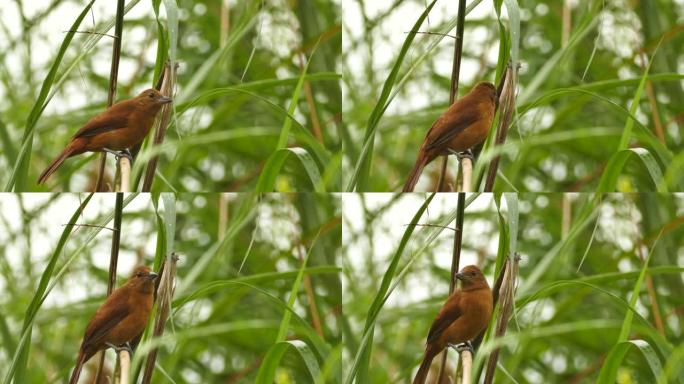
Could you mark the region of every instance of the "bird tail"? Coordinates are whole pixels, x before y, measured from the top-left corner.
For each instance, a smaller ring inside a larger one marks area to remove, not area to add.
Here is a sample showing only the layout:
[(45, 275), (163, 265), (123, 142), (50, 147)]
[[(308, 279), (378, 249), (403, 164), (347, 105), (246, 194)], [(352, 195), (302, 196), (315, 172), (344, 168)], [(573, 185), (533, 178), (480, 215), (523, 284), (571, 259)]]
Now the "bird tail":
[(68, 157), (78, 154), (83, 152), (79, 141), (72, 141), (62, 152), (43, 172), (36, 183), (40, 184), (44, 183), (61, 165)]
[(412, 192), (419, 179), (423, 169), (427, 163), (427, 159), (424, 153), (421, 151), (419, 154), (415, 164), (403, 188), (402, 192)]
[(431, 364), (434, 357), (436, 355), (429, 346), (426, 348), (425, 355), (417, 372), (415, 378), (414, 376), (413, 384), (424, 384), (430, 369)]
[(82, 351), (80, 351), (78, 357), (77, 363), (73, 371), (70, 379), (69, 384), (77, 384), (82, 368), (84, 364), (87, 360), (87, 358), (86, 354)]

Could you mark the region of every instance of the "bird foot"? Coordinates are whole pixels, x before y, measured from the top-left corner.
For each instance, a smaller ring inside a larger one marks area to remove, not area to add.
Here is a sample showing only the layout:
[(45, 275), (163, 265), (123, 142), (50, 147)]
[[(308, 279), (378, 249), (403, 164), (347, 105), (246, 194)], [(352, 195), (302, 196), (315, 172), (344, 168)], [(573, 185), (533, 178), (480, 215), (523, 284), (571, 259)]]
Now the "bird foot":
[(450, 154), (455, 154), (460, 163), (461, 159), (467, 158), (471, 160), (471, 162), (474, 162), (474, 155), (471, 150), (472, 149), (468, 149), (465, 151), (459, 152), (451, 150), (449, 150)]
[(107, 148), (103, 148), (102, 150), (107, 153), (109, 153), (115, 156), (116, 161), (118, 162), (121, 157), (123, 157), (128, 158), (132, 165), (133, 161), (133, 158), (129, 150), (125, 149), (121, 151), (115, 151)]
[(450, 347), (456, 350), (459, 354), (462, 352), (467, 350), (471, 352), (471, 354), (474, 354), (474, 349), (470, 341), (467, 341), (467, 342), (454, 345), (455, 344), (449, 344), (449, 348)]
[(123, 350), (124, 350), (128, 351), (131, 356), (133, 353), (133, 351), (129, 343), (130, 342), (127, 342), (120, 346), (117, 346), (111, 343), (107, 342), (105, 345), (115, 350), (117, 353)]
[(128, 149), (123, 149), (125, 150), (120, 151), (116, 157), (117, 162), (122, 157), (124, 157), (128, 159), (131, 163), (131, 164), (133, 163), (133, 159), (132, 155)]

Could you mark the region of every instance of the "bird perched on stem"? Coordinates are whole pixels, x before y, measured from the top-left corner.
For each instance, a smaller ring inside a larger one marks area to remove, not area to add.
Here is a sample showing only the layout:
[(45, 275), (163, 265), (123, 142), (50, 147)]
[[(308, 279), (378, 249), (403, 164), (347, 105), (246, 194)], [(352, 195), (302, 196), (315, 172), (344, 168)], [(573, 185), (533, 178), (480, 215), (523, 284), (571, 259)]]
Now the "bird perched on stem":
[(433, 124), (426, 136), (419, 150), (416, 162), (403, 188), (403, 192), (412, 192), (422, 172), (423, 168), (438, 156), (463, 152), (483, 142), (486, 138), (494, 117), (497, 94), (496, 88), (491, 82), (480, 82), (471, 91), (452, 104)]
[(152, 272), (146, 267), (137, 267), (131, 278), (122, 286), (114, 291), (97, 311), (88, 324), (79, 352), (77, 363), (70, 380), (70, 384), (76, 384), (83, 366), (89, 359), (99, 351), (109, 347), (118, 348), (125, 345), (132, 340), (142, 335), (150, 316), (154, 300), (155, 282), (157, 274)]
[(134, 98), (121, 101), (113, 105), (105, 111), (95, 116), (75, 134), (67, 146), (61, 153), (43, 172), (38, 179), (38, 184), (44, 183), (61, 165), (68, 158), (86, 152), (108, 152), (120, 156), (131, 156), (126, 150), (142, 142), (153, 125), (156, 115), (164, 104), (172, 102), (171, 98), (163, 96), (157, 89), (147, 89)]
[(477, 337), (481, 331), (485, 329), (491, 318), (493, 309), (493, 299), (492, 292), (479, 268), (473, 265), (468, 265), (454, 276), (461, 281), (461, 288), (453, 292), (449, 297), (433, 322), (428, 333), (424, 358), (414, 379), (413, 384), (424, 384), (433, 358), (448, 346), (465, 343)]

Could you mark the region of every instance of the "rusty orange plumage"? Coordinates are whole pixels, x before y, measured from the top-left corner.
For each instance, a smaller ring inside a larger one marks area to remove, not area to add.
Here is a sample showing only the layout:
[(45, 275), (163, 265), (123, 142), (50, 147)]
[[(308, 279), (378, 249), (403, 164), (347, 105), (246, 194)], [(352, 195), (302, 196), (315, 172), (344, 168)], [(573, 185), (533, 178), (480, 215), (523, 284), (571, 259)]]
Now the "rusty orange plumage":
[(79, 352), (77, 363), (70, 380), (70, 384), (77, 384), (83, 366), (89, 359), (99, 351), (112, 346), (121, 346), (139, 337), (143, 332), (148, 322), (154, 301), (155, 281), (158, 275), (152, 272), (146, 267), (137, 267), (131, 278), (122, 286), (114, 291), (97, 311), (88, 324)]
[(414, 379), (413, 384), (424, 384), (433, 358), (449, 345), (457, 345), (474, 339), (486, 328), (491, 318), (493, 309), (493, 299), (492, 292), (482, 272), (474, 264), (463, 268), (460, 272), (456, 274), (456, 278), (461, 281), (461, 288), (451, 294), (434, 320), (428, 333), (424, 358)]
[(440, 155), (448, 155), (455, 152), (463, 152), (483, 142), (487, 136), (493, 120), (497, 95), (496, 87), (492, 83), (486, 82), (480, 82), (471, 91), (452, 104), (433, 124), (427, 134), (419, 150), (416, 162), (403, 188), (402, 192), (412, 192), (418, 180), (424, 167)]
[(134, 98), (121, 101), (113, 105), (105, 111), (95, 116), (78, 131), (60, 154), (44, 171), (38, 179), (38, 184), (44, 183), (59, 167), (68, 158), (86, 152), (110, 152), (123, 151), (142, 142), (151, 128), (157, 115), (163, 104), (170, 103), (172, 99), (164, 96), (155, 89), (147, 89)]

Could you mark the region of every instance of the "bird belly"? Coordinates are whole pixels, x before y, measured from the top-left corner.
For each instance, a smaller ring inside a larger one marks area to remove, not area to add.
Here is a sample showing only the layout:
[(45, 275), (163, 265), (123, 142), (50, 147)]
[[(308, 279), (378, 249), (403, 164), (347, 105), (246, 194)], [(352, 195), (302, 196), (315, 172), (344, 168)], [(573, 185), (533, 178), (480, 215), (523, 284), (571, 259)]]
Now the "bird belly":
[(99, 134), (91, 138), (88, 145), (88, 151), (100, 151), (105, 148), (111, 150), (120, 151), (132, 147), (142, 141), (144, 137), (141, 132), (128, 128), (124, 128), (116, 130), (110, 131)]
[[(483, 121), (485, 122), (479, 121), (473, 124), (472, 124), (451, 139), (448, 144), (448, 148), (457, 152), (462, 152), (481, 143), (486, 139), (491, 122)], [(447, 152), (442, 154), (448, 154)]]
[(105, 341), (118, 346), (123, 344), (133, 339), (143, 332), (147, 323), (147, 319), (142, 316), (128, 316), (113, 327), (105, 339)]

